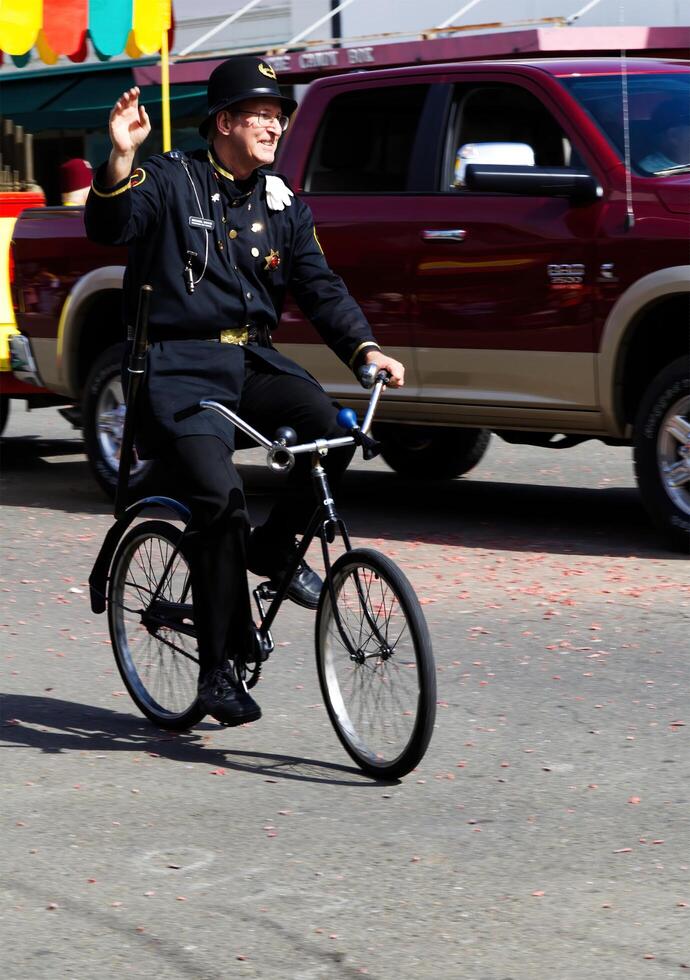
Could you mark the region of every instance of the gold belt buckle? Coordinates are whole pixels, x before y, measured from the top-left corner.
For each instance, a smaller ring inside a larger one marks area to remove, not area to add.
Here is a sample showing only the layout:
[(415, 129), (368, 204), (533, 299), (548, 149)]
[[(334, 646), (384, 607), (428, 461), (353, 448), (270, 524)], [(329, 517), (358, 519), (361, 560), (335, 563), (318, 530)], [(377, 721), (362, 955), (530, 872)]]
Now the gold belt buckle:
[(220, 331), (220, 342), (242, 345), (247, 345), (249, 338), (248, 327), (242, 327), (238, 328), (231, 328)]

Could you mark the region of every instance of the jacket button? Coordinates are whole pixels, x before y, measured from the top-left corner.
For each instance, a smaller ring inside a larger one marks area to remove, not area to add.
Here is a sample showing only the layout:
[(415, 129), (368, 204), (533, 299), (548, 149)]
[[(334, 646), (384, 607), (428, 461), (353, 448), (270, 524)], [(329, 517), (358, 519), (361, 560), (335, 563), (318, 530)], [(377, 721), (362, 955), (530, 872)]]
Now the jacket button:
[(238, 232), (234, 229), (231, 229), (228, 231), (228, 235), (230, 239), (234, 239), (238, 236)]

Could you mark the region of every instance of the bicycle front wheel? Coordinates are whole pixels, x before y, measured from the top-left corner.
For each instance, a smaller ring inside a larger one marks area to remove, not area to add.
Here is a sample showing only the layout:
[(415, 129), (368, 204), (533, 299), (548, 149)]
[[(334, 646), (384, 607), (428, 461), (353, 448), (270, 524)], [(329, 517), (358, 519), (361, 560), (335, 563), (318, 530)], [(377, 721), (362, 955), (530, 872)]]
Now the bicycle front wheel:
[(318, 676), (329, 716), (345, 749), (364, 772), (377, 778), (394, 779), (409, 773), (423, 757), (432, 735), (436, 708), (436, 682), (434, 661), (428, 628), (414, 590), (400, 569), (388, 557), (370, 549), (356, 549), (342, 555), (333, 565), (331, 573), (333, 596), (327, 582), (322, 590), (316, 623), (316, 652)]
[(189, 565), (184, 545), (175, 553), (182, 531), (166, 521), (149, 520), (137, 525), (122, 539), (114, 556), (108, 590), (108, 618), (113, 651), (120, 674), (132, 698), (142, 712), (157, 725), (165, 729), (184, 730), (199, 722), (205, 714), (196, 701), (199, 666), (197, 644), (194, 630)]

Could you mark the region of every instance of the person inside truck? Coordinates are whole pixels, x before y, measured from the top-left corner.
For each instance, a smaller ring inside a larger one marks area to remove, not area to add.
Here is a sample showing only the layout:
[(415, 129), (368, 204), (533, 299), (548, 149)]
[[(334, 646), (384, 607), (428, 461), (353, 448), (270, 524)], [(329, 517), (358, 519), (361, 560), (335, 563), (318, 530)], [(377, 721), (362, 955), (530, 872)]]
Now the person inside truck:
[(682, 99), (670, 99), (661, 103), (654, 109), (649, 122), (650, 139), (655, 148), (638, 162), (642, 169), (651, 174), (657, 173), (680, 166), (690, 165), (690, 107)]
[[(278, 426), (292, 426), (301, 442), (341, 434), (336, 422), (338, 408), (312, 376), (273, 347), (272, 342), (288, 288), (329, 347), (354, 370), (365, 362), (390, 371), (393, 386), (403, 385), (404, 366), (381, 351), (362, 311), (325, 260), (309, 208), (295, 196), (282, 179), (267, 172), (296, 103), (281, 94), (273, 67), (255, 56), (241, 56), (216, 66), (208, 79), (208, 111), (199, 128), (207, 147), (187, 154), (175, 150), (153, 157), (133, 171), (134, 157), (152, 128), (136, 87), (122, 94), (110, 114), (110, 159), (97, 170), (86, 205), (85, 220), (88, 236), (97, 243), (130, 245), (124, 284), (126, 323), (133, 324), (141, 284), (152, 285), (147, 379), (137, 409), (139, 454), (164, 458), (179, 481), (178, 495), (192, 508), (190, 567), (200, 663), (199, 696), (204, 711), (228, 726), (257, 720), (262, 712), (232, 669), (232, 648), (251, 654), (255, 643), (246, 570), (278, 580), (313, 509), (307, 456), (300, 456), (266, 522), (251, 533), (241, 479), (233, 462), (234, 430), (215, 413), (203, 411), (176, 424), (174, 414), (206, 397), (224, 402), (260, 431), (270, 434)], [(291, 582), (288, 596), (306, 608), (317, 607), (321, 578), (304, 562)], [(350, 448), (329, 453), (325, 465), (335, 485), (351, 459)]]

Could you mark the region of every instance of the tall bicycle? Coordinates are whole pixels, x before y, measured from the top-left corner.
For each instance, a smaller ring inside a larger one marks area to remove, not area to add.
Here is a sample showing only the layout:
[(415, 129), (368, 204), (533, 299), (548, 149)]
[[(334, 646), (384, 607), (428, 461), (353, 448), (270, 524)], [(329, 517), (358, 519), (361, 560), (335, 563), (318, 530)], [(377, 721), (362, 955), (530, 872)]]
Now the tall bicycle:
[[(316, 615), (315, 642), (317, 672), (328, 715), (345, 750), (363, 771), (376, 778), (393, 779), (409, 773), (423, 758), (433, 731), (436, 707), (436, 677), (430, 634), (417, 597), (406, 576), (390, 558), (370, 548), (353, 548), (344, 520), (338, 515), (322, 462), (330, 449), (357, 444), (367, 460), (377, 454), (377, 445), (368, 432), (388, 374), (367, 366), (358, 372), (362, 385), (373, 390), (361, 428), (352, 409), (341, 409), (337, 420), (348, 434), (297, 445), (295, 430), (281, 427), (271, 441), (221, 403), (205, 400), (178, 414), (178, 420), (205, 409), (216, 412), (267, 450), (267, 463), (272, 470), (290, 470), (298, 454), (309, 453), (316, 508), (292, 561), (277, 587), (264, 580), (253, 591), (257, 612), (254, 651), (251, 657), (233, 658), (239, 676), (248, 689), (255, 685), (275, 645), (271, 630), (297, 567), (315, 538), (320, 540), (325, 570), (324, 582)], [(186, 730), (205, 716), (197, 698), (198, 660), (186, 533), (192, 515), (182, 503), (166, 497), (148, 497), (130, 506), (108, 532), (90, 577), (91, 602), (94, 612), (107, 611), (112, 646), (119, 672), (136, 705), (152, 722), (165, 729)], [(183, 526), (157, 518), (132, 525), (134, 520), (152, 507), (165, 509)], [(337, 537), (342, 541), (344, 552), (333, 562), (330, 552)]]

